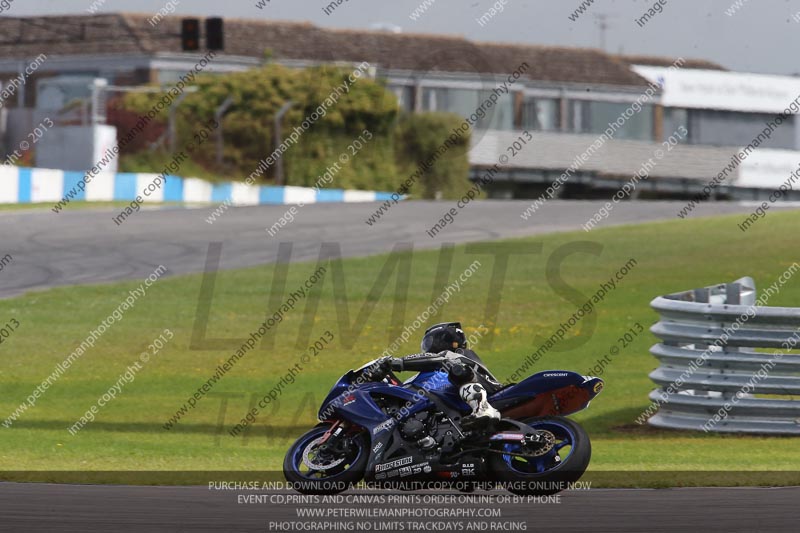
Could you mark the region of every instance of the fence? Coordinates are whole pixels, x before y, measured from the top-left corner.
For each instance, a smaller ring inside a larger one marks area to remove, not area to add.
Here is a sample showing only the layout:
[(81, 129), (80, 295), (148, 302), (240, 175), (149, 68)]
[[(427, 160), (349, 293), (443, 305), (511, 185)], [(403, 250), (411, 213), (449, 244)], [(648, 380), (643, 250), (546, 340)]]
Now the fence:
[[(756, 291), (754, 281), (746, 276), (734, 282), (662, 296), (654, 299), (650, 304), (660, 315), (660, 320), (651, 327), (651, 332), (662, 341), (649, 350), (661, 364), (649, 376), (660, 387), (649, 394), (659, 411), (648, 420), (650, 425), (666, 428), (741, 433), (800, 434), (800, 402), (780, 397), (800, 394), (800, 355), (787, 353), (784, 349), (798, 343), (797, 330), (800, 326), (800, 308), (756, 306)], [(768, 353), (757, 349), (772, 349)]]

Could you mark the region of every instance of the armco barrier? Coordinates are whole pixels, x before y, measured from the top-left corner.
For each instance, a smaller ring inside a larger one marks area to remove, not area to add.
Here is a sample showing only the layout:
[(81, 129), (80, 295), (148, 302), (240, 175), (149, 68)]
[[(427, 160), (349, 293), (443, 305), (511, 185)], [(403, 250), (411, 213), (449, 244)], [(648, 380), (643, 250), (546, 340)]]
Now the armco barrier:
[[(211, 183), (200, 179), (167, 176), (166, 183), (146, 197), (146, 202), (219, 203), (227, 201), (234, 205), (285, 204), (333, 202), (364, 202), (390, 200), (391, 193), (355, 190), (327, 189), (316, 190), (311, 188), (288, 186), (283, 187), (255, 185), (251, 186), (238, 182)], [(69, 193), (85, 175), (79, 172), (0, 165), (0, 203), (57, 203)], [(106, 173), (97, 175), (87, 184), (84, 191), (78, 190), (70, 201), (132, 201), (157, 178), (158, 174), (142, 173)]]
[[(659, 387), (650, 394), (650, 398), (660, 409), (648, 422), (654, 426), (666, 428), (741, 433), (800, 434), (800, 402), (789, 399), (760, 397), (764, 395), (800, 395), (800, 355), (788, 353), (784, 348), (800, 327), (800, 308), (756, 306), (756, 293), (754, 281), (747, 276), (734, 282), (654, 298), (650, 305), (660, 314), (660, 320), (649, 330), (662, 341), (649, 350), (659, 360), (660, 366), (649, 375)], [(772, 349), (767, 352), (755, 351), (760, 348)]]

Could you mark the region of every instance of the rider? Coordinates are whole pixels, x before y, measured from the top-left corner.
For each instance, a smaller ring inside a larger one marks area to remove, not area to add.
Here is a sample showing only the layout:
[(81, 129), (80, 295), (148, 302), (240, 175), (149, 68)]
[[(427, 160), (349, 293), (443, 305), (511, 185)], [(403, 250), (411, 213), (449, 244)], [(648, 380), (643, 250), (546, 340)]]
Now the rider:
[(459, 322), (449, 322), (434, 325), (426, 330), (421, 343), (422, 353), (410, 355), (397, 359), (390, 357), (381, 358), (378, 362), (381, 367), (402, 371), (433, 371), (442, 369), (447, 371), (449, 381), (459, 388), (460, 397), (472, 408), (472, 413), (461, 421), (465, 426), (489, 424), (492, 419), (501, 419), (501, 414), (488, 403), (488, 393), (498, 391), (502, 386), (491, 374), (475, 352), (468, 349), (465, 335)]

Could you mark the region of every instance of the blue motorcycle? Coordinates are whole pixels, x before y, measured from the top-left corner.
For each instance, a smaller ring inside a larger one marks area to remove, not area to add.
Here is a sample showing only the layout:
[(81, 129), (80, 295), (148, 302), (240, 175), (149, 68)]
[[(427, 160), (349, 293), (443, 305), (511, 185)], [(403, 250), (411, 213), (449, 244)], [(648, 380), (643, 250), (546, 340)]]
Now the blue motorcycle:
[(403, 384), (393, 372), (402, 369), (402, 364), (376, 373), (376, 360), (347, 373), (338, 380), (324, 400), (319, 413), (321, 423), (300, 437), (288, 450), (283, 467), (285, 477), (297, 491), (308, 494), (336, 494), (363, 480), (369, 483), (418, 487), (450, 485), (460, 490), (470, 491), (477, 487), (492, 488), (500, 486), (518, 495), (546, 495), (558, 492), (579, 479), (588, 467), (591, 455), (590, 439), (583, 428), (565, 416), (586, 408), (603, 387), (602, 379), (566, 371), (544, 371), (489, 393), (489, 403), (502, 413), (502, 418), (477, 429), (461, 421), (472, 410), (461, 398), (457, 387), (451, 384), (445, 371), (419, 372)]

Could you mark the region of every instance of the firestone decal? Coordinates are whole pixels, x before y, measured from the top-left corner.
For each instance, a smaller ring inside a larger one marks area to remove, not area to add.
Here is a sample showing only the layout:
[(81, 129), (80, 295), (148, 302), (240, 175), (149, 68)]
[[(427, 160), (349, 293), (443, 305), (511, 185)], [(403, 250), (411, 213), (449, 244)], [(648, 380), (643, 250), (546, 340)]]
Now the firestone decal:
[(381, 472), (399, 467), (413, 463), (413, 458), (410, 456), (402, 458), (386, 463), (378, 464), (376, 467), (376, 472)]

